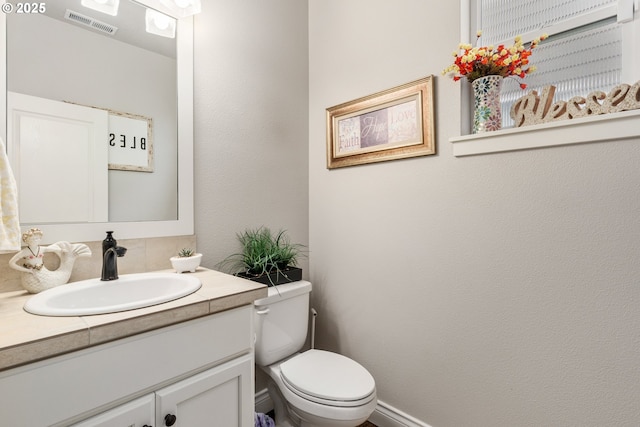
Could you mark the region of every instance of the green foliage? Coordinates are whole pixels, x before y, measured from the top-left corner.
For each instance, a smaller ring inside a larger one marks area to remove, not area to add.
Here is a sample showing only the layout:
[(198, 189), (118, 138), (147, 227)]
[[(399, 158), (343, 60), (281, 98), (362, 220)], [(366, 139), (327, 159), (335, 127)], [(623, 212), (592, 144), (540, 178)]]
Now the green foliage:
[(230, 255), (220, 264), (235, 274), (241, 272), (256, 276), (277, 272), (281, 272), (289, 266), (296, 266), (299, 257), (303, 255), (303, 245), (291, 243), (286, 231), (282, 230), (274, 235), (268, 227), (262, 227), (255, 229), (248, 229), (236, 235), (243, 251)]
[(194, 255), (194, 251), (190, 248), (184, 248), (180, 250), (178, 254), (178, 257), (185, 258), (190, 257)]

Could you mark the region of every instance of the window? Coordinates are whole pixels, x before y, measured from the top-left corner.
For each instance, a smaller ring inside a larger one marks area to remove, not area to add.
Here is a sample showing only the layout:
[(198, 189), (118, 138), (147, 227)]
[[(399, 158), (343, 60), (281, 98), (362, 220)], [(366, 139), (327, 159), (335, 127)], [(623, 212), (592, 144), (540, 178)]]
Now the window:
[[(481, 45), (512, 44), (515, 36), (522, 35), (524, 41), (531, 40), (545, 33), (550, 37), (533, 52), (531, 63), (537, 67), (537, 71), (526, 77), (527, 91), (523, 92), (516, 79), (505, 79), (502, 91), (503, 128), (514, 126), (509, 114), (512, 103), (531, 90), (537, 90), (539, 94), (544, 86), (556, 85), (555, 100), (567, 100), (575, 96), (584, 96), (596, 90), (607, 92), (620, 83), (633, 83), (640, 79), (640, 61), (634, 53), (640, 48), (640, 33), (637, 0), (463, 0), (462, 10), (469, 10), (469, 23), (462, 22), (462, 29), (469, 27), (469, 34), (475, 34), (477, 30), (482, 29)], [(634, 21), (634, 5), (636, 16)]]

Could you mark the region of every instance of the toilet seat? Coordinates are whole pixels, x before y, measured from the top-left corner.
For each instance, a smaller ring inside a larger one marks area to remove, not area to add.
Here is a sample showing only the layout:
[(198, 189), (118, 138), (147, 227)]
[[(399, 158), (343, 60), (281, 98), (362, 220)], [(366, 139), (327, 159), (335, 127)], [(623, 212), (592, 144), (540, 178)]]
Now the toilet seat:
[(369, 372), (362, 366), (353, 360), (336, 353), (313, 349), (297, 355), (280, 364), (280, 375), (287, 388), (297, 395), (310, 401), (330, 406), (351, 407), (362, 406), (372, 400), (375, 394), (375, 381)]

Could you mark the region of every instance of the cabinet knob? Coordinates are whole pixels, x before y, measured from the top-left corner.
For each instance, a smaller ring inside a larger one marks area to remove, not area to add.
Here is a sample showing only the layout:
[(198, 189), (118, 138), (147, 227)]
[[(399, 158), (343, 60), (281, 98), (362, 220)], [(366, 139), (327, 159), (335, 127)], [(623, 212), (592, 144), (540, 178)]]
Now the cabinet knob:
[(153, 427), (146, 424), (141, 427)]
[(164, 419), (165, 421), (165, 425), (169, 427), (174, 425), (177, 419), (177, 418), (175, 415), (171, 414), (167, 414)]

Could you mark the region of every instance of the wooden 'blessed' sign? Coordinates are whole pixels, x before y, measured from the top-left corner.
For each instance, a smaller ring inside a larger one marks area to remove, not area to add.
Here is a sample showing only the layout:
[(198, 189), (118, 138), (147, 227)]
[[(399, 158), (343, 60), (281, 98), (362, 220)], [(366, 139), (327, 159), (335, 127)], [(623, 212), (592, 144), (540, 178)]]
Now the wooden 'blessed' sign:
[(534, 91), (518, 99), (511, 108), (510, 115), (515, 123), (515, 127), (544, 123), (549, 122), (617, 112), (629, 110), (640, 109), (640, 80), (633, 85), (621, 84), (615, 87), (607, 94), (601, 91), (590, 92), (586, 97), (576, 96), (567, 101), (558, 101), (552, 104), (556, 86), (548, 86), (543, 89), (541, 95)]

